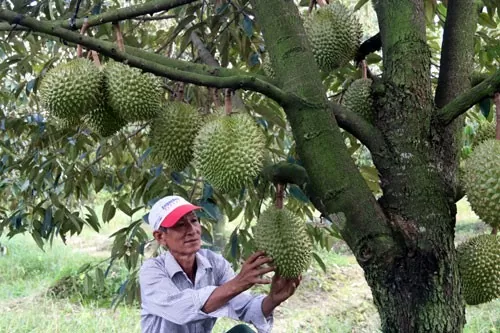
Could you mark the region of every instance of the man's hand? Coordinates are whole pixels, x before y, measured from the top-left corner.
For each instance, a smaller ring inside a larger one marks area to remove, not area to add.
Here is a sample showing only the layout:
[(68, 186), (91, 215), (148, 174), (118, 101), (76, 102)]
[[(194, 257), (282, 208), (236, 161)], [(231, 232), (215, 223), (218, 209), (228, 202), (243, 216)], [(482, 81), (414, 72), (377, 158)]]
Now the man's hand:
[(272, 280), (271, 289), (268, 296), (264, 299), (262, 305), (262, 309), (264, 316), (268, 317), (276, 307), (280, 305), (284, 301), (294, 294), (295, 290), (299, 285), (302, 277), (294, 279), (288, 279), (281, 277), (277, 274), (275, 274)]
[(302, 277), (297, 278), (293, 279), (287, 279), (282, 277), (275, 273), (272, 280), (271, 289), (269, 295), (274, 304), (280, 304), (294, 294), (296, 289), (299, 285)]
[(263, 251), (258, 251), (253, 254), (244, 262), (238, 275), (234, 279), (243, 290), (247, 290), (256, 284), (268, 284), (272, 282), (269, 279), (263, 278), (262, 275), (272, 271), (276, 268), (272, 267), (261, 267), (261, 265), (268, 263), (272, 261), (269, 257), (265, 257)]

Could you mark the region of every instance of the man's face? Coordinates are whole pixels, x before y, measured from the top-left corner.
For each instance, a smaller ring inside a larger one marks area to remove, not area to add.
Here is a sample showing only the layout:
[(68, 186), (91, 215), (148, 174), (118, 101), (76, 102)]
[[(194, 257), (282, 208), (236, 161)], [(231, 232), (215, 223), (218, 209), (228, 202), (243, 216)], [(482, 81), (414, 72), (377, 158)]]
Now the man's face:
[(196, 253), (201, 248), (201, 226), (198, 219), (194, 213), (195, 212), (190, 212), (182, 217), (173, 227), (168, 228), (168, 231), (164, 232), (159, 231), (155, 232), (155, 237), (160, 244), (167, 247), (172, 253), (177, 253), (183, 255), (188, 255)]

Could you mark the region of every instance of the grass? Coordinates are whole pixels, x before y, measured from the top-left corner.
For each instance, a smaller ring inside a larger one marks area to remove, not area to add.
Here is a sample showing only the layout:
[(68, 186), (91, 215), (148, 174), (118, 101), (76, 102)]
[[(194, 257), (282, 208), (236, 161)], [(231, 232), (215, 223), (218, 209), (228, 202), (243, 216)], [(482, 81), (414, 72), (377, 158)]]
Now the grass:
[[(0, 258), (0, 332), (69, 332), (73, 333), (88, 332), (140, 332), (140, 312), (139, 308), (120, 306), (114, 311), (102, 303), (82, 299), (78, 297), (57, 299), (47, 296), (46, 292), (57, 279), (69, 273), (75, 273), (82, 264), (99, 260), (109, 255), (110, 240), (106, 236), (132, 220), (118, 211), (114, 220), (104, 226), (104, 233), (98, 234), (88, 229), (79, 236), (69, 240), (67, 246), (56, 240), (54, 246), (43, 253), (29, 236), (17, 236), (10, 240), (2, 238), (0, 242), (8, 247), (9, 254)], [(372, 301), (371, 293), (363, 277), (363, 272), (341, 242), (334, 246), (335, 251), (323, 251), (319, 252), (329, 271), (325, 275), (315, 262), (306, 274), (296, 294), (276, 310), (274, 332), (378, 332), (379, 318)], [(464, 333), (500, 333), (500, 299), (483, 305), (466, 307), (467, 323)], [(458, 203), (458, 215), (456, 244), (474, 235), (489, 231), (471, 211), (467, 202), (463, 200)], [(225, 318), (218, 321), (214, 329), (214, 333), (224, 332), (237, 322)], [(266, 287), (256, 288), (254, 292), (266, 292)], [(97, 206), (95, 211), (100, 214), (102, 207)], [(133, 220), (141, 217), (141, 213), (137, 213)]]

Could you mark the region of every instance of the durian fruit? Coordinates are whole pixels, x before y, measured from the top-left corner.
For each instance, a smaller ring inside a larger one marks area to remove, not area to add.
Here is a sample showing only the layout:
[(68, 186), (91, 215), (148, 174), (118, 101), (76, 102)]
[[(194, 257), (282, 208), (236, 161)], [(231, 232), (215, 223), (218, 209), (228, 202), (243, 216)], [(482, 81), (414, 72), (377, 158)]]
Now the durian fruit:
[(360, 45), (361, 35), (361, 25), (355, 15), (340, 2), (336, 1), (322, 7), (306, 16), (304, 20), (304, 27), (312, 48), (315, 60), (320, 69), (328, 73), (335, 69), (345, 66), (348, 62), (354, 58), (356, 52)]
[(372, 83), (372, 79), (366, 79), (362, 78), (354, 81), (348, 88), (344, 96), (343, 103), (347, 110), (358, 114), (370, 122), (374, 121), (374, 112), (372, 93), (371, 87)]
[(264, 250), (266, 255), (273, 259), (273, 264), (276, 268), (276, 272), (281, 276), (287, 278), (297, 278), (304, 271), (308, 268), (311, 262), (312, 244), (306, 230), (306, 224), (302, 219), (286, 208), (280, 209), (274, 206), (270, 206), (266, 210), (262, 212), (253, 230), (255, 244), (258, 250)]
[(85, 58), (77, 58), (57, 66), (47, 72), (43, 78), (39, 88), (39, 91), (42, 104), (48, 111), (50, 115), (62, 119), (79, 118), (83, 115), (87, 114), (93, 109), (97, 107), (102, 98), (102, 85), (104, 77), (100, 69), (91, 61)]
[(474, 147), (478, 145), (486, 140), (491, 139), (495, 139), (496, 135), (496, 121), (488, 122), (490, 121), (481, 121), (477, 129), (476, 133), (473, 139), (472, 146)]
[(181, 171), (186, 168), (193, 158), (193, 148), (194, 140), (201, 126), (201, 116), (196, 108), (189, 104), (175, 101), (164, 105), (151, 125), (150, 135), (150, 139), (152, 150), (152, 154), (157, 162), (164, 162), (176, 171)]
[(272, 67), (271, 61), (270, 58), (269, 53), (266, 52), (263, 58), (262, 65), (262, 67), (266, 75), (271, 78), (275, 78), (275, 73), (273, 68)]
[(205, 180), (217, 189), (226, 193), (237, 190), (249, 182), (258, 175), (262, 166), (265, 147), (265, 136), (252, 117), (245, 113), (237, 113), (221, 116), (205, 123), (195, 139), (194, 148), (195, 163), (198, 167)]
[(463, 294), (466, 303), (470, 305), (475, 305), (488, 302), (496, 298), (500, 297), (500, 237), (492, 234), (485, 234), (473, 237), (457, 246), (458, 261), (459, 269), (462, 278)]
[(103, 101), (99, 106), (91, 111), (88, 115), (84, 116), (84, 120), (87, 125), (94, 131), (103, 137), (107, 137), (111, 136), (115, 134), (125, 126), (128, 123), (117, 114)]
[(131, 67), (122, 63), (114, 61), (110, 61), (104, 65), (104, 72), (106, 80), (107, 102), (113, 111), (127, 122), (146, 121), (155, 117), (161, 106), (162, 91), (160, 79), (150, 73), (143, 73), (140, 69)]
[(468, 159), (464, 163), (464, 172), (463, 183), (467, 198), (470, 203), (472, 209), (481, 219), (484, 222), (492, 227), (500, 227), (500, 140), (491, 139), (483, 142), (475, 148)]

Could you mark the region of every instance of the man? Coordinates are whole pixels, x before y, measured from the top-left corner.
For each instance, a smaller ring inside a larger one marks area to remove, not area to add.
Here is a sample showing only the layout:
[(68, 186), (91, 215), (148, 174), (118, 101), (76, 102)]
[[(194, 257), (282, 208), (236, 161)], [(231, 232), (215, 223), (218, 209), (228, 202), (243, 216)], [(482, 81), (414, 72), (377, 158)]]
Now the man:
[[(194, 212), (202, 208), (192, 204), (178, 196), (167, 196), (154, 204), (148, 216), (148, 223), (153, 229), (153, 235), (160, 245), (169, 248), (167, 252), (155, 258), (145, 261), (140, 270), (139, 278), (142, 305), (141, 320), (142, 333), (149, 333), (206, 333), (211, 332), (217, 318), (228, 317), (252, 324), (257, 328), (258, 332), (270, 332), (273, 322), (273, 310), (292, 295), (299, 284), (301, 279), (286, 280), (274, 274), (271, 282), (261, 276), (275, 269), (270, 265), (271, 259), (264, 256), (264, 252), (257, 252), (250, 256), (241, 267), (241, 271), (236, 275), (227, 260), (215, 252), (201, 248), (201, 227), (198, 219)], [(271, 283), (269, 295), (252, 296), (247, 290), (257, 284), (270, 284)], [(246, 325), (241, 324), (233, 328), (228, 332), (255, 332)]]

